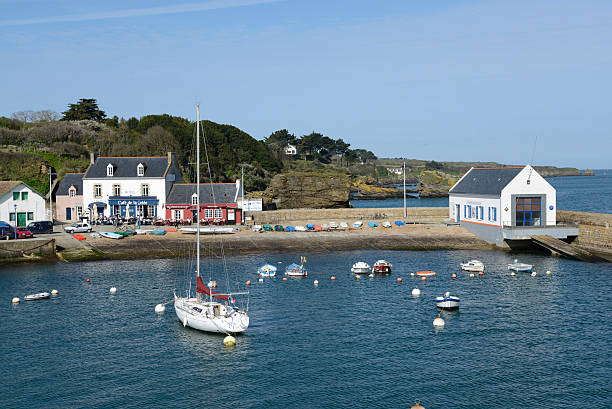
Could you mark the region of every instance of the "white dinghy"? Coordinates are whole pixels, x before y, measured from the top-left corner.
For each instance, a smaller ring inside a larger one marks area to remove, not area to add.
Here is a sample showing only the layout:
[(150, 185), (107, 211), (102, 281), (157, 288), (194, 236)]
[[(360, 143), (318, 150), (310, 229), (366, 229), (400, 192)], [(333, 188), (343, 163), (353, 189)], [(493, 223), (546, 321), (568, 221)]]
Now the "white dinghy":
[(463, 271), (476, 272), (483, 272), (485, 268), (484, 263), (478, 260), (470, 260), (470, 261), (463, 263), (460, 264)]
[(452, 296), (451, 297), (450, 292), (446, 292), (443, 297), (436, 297), (435, 303), (436, 302), (436, 307), (443, 309), (458, 309), (460, 300), (458, 297)]
[(38, 293), (27, 295), (24, 297), (24, 301), (34, 301), (38, 300), (47, 299), (50, 297), (50, 293), (46, 292), (41, 292), (39, 293)]
[(352, 266), (351, 271), (354, 274), (369, 274), (371, 271), (371, 266), (365, 262), (359, 261)]

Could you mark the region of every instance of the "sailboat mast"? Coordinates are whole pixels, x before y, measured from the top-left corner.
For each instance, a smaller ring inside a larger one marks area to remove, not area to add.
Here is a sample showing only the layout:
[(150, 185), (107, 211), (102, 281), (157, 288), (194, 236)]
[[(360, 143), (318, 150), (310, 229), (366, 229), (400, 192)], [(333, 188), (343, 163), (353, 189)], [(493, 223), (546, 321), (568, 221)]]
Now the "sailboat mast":
[(196, 231), (197, 241), (197, 267), (196, 271), (197, 277), (200, 277), (200, 108), (197, 104), (197, 120), (196, 143), (196, 171), (197, 201), (197, 227)]

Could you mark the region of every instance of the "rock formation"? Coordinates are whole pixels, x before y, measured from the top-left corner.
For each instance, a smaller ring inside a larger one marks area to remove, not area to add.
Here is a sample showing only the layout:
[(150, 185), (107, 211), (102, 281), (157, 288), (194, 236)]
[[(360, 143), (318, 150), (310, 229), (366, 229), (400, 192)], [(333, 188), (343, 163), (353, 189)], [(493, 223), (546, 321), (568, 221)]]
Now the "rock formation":
[(344, 174), (311, 172), (292, 172), (275, 175), (268, 188), (263, 194), (264, 205), (274, 203), (278, 209), (302, 208), (343, 208), (349, 206), (349, 199), (350, 183), (349, 176)]
[(420, 198), (433, 197), (447, 197), (449, 190), (456, 182), (458, 180), (449, 175), (439, 171), (422, 171), (419, 177), (418, 190)]

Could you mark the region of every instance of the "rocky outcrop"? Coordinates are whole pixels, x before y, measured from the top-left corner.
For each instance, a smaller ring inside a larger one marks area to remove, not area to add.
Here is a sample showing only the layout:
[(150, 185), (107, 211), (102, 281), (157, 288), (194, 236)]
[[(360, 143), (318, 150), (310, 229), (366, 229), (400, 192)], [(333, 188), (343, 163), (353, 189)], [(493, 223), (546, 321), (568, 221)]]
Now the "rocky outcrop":
[(456, 183), (457, 179), (445, 173), (437, 171), (422, 171), (419, 177), (419, 182), (417, 186), (419, 197), (423, 198), (430, 197), (447, 197), (449, 189)]
[(292, 173), (278, 174), (273, 178), (268, 188), (263, 194), (264, 205), (275, 204), (277, 209), (306, 208), (343, 208), (349, 206), (349, 201), (350, 183), (349, 176), (344, 174), (332, 174), (313, 172), (290, 172)]
[(395, 188), (387, 187), (383, 187), (370, 184), (360, 180), (357, 180), (352, 184), (351, 189), (354, 194), (354, 198), (361, 200), (380, 200), (390, 198), (396, 198), (403, 197), (403, 191)]

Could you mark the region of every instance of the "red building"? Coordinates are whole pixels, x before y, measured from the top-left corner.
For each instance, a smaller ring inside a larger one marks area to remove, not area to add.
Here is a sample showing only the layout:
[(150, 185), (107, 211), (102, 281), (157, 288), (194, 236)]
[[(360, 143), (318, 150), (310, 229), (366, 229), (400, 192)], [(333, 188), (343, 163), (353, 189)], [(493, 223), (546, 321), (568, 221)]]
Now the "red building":
[(178, 221), (182, 223), (189, 222), (194, 223), (199, 219), (203, 225), (208, 224), (222, 225), (229, 224), (241, 224), (242, 216), (242, 209), (238, 208), (237, 201), (241, 194), (240, 180), (235, 183), (200, 184), (200, 197), (199, 214), (198, 216), (197, 184), (174, 184), (168, 195), (165, 208), (166, 212), (166, 220)]

